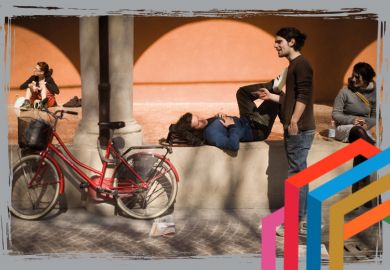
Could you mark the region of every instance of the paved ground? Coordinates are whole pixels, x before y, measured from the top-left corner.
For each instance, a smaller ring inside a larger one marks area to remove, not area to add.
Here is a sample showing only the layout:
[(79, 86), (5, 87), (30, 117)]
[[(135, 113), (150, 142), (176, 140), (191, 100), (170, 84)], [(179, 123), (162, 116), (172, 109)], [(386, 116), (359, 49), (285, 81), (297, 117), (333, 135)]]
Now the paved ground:
[(149, 234), (153, 221), (136, 220), (120, 216), (110, 217), (104, 217), (93, 215), (82, 209), (73, 209), (60, 214), (37, 221), (24, 221), (13, 217), (11, 223), (12, 249), (14, 253), (29, 254), (88, 253), (113, 253), (120, 255), (142, 257), (180, 257), (221, 255), (260, 254), (260, 234), (257, 230), (261, 214), (253, 210), (234, 212), (226, 212), (214, 210), (204, 210), (194, 213), (189, 210), (175, 211), (174, 216), (176, 227), (176, 234), (172, 236), (149, 237)]
[[(173, 215), (176, 228), (176, 234), (169, 236), (150, 237), (149, 234), (153, 221), (136, 220), (120, 216), (106, 217), (94, 215), (82, 209), (73, 209), (63, 212), (55, 208), (50, 215), (40, 221), (25, 221), (12, 217), (11, 222), (11, 254), (18, 255), (50, 255), (55, 256), (63, 254), (112, 254), (119, 257), (129, 257), (134, 259), (167, 258), (186, 258), (198, 256), (234, 255), (243, 256), (248, 254), (260, 258), (261, 250), (261, 236), (258, 230), (259, 220), (266, 215), (267, 211), (256, 210), (252, 209), (236, 211), (226, 211), (211, 209), (190, 210), (186, 209), (175, 210)], [(345, 244), (345, 262), (365, 262), (374, 260), (376, 252), (375, 247), (367, 245), (361, 238), (352, 238)], [(277, 256), (283, 256), (283, 237), (277, 237)], [(327, 229), (325, 225), (322, 241), (328, 249)], [(371, 232), (371, 237), (375, 237), (379, 227), (374, 227)], [(305, 245), (305, 237), (300, 237), (300, 244)], [(323, 263), (327, 263), (326, 255), (323, 259)]]

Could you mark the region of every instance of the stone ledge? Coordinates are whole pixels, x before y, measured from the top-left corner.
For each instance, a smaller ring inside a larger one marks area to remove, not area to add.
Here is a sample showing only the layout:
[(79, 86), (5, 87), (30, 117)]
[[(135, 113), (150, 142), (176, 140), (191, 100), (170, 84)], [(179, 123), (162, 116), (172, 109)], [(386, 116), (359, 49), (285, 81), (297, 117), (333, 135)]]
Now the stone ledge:
[[(286, 178), (287, 166), (283, 145), (283, 141), (265, 141), (261, 142), (241, 143), (240, 149), (236, 154), (224, 151), (212, 146), (190, 147), (173, 147), (173, 153), (169, 157), (176, 168), (180, 176), (178, 194), (174, 208), (203, 209), (207, 208), (214, 209), (279, 209), (283, 204), (283, 183)], [(85, 207), (87, 200), (87, 195), (84, 191), (80, 190), (76, 175), (69, 170), (68, 166), (61, 162), (66, 180), (65, 202), (68, 208)], [(309, 166), (345, 146), (345, 144), (334, 141), (326, 141), (322, 139), (316, 138), (309, 153), (308, 162)], [(347, 163), (325, 175), (309, 186), (312, 188), (334, 177), (351, 168), (352, 162)], [(10, 146), (10, 160), (15, 162), (17, 146)], [(350, 192), (346, 191), (333, 199), (339, 199)], [(74, 151), (71, 146), (69, 150)]]
[[(287, 176), (287, 162), (284, 150), (283, 141), (264, 141), (262, 142), (240, 143), (240, 149), (235, 156), (232, 152), (226, 152), (212, 146), (190, 147), (174, 147), (173, 152), (170, 158), (178, 170), (180, 177), (179, 191), (175, 207), (193, 208), (246, 209), (256, 208), (277, 209), (283, 205), (284, 181)], [(347, 145), (334, 141), (327, 141), (317, 138), (314, 142), (308, 158), (308, 166), (313, 164)], [(312, 188), (334, 177), (351, 168), (353, 162), (349, 162), (330, 172), (314, 182), (310, 187)]]

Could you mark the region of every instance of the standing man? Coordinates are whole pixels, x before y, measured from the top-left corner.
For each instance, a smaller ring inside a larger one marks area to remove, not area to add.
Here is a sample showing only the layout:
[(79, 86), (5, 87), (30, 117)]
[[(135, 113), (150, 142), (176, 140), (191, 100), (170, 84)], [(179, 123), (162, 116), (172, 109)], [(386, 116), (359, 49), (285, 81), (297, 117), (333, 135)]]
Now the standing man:
[[(315, 124), (313, 108), (313, 71), (310, 64), (300, 51), (304, 44), (306, 36), (297, 29), (292, 27), (286, 27), (280, 29), (276, 34), (274, 47), (277, 52), (279, 57), (286, 57), (289, 62), (286, 81), (286, 92), (279, 95), (271, 93), (265, 88), (259, 89), (256, 93), (262, 100), (271, 100), (281, 104), (279, 116), (284, 128), (284, 142), (288, 163), (288, 177), (289, 177), (303, 170), (307, 167), (307, 157), (313, 141), (315, 132)], [(306, 227), (304, 222), (308, 189), (308, 185), (301, 188), (300, 192), (299, 219), (299, 230), (302, 235), (306, 232)], [(278, 229), (276, 234), (283, 236), (284, 230)]]

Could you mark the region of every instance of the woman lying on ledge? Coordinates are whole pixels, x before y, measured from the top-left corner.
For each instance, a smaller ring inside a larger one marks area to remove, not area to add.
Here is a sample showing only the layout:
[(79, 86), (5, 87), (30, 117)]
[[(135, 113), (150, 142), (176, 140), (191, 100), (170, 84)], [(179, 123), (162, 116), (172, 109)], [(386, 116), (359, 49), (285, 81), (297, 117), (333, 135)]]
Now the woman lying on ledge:
[[(278, 112), (279, 105), (271, 101), (263, 101), (258, 108), (254, 102), (258, 98), (252, 93), (263, 87), (272, 91), (273, 87), (273, 81), (265, 84), (258, 84), (241, 87), (236, 94), (239, 109), (240, 117), (230, 116), (220, 113), (210, 118), (206, 119), (194, 114), (188, 112), (180, 117), (176, 124), (171, 125), (170, 130), (170, 135), (174, 134), (174, 137), (181, 139), (187, 144), (195, 146), (205, 144), (212, 145), (225, 150), (238, 151), (240, 142), (248, 142), (265, 140), (269, 136), (275, 119)], [(171, 140), (169, 135), (167, 141)]]

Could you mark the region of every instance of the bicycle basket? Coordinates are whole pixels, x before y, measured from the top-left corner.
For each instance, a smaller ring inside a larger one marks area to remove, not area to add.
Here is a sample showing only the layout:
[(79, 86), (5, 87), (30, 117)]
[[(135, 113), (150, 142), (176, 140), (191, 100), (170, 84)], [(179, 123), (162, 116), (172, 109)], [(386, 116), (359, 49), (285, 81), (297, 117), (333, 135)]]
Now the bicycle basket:
[(30, 148), (36, 150), (42, 150), (46, 148), (49, 140), (52, 133), (52, 128), (50, 124), (45, 121), (41, 119), (36, 119), (29, 117), (18, 117), (18, 143), (21, 148)]

